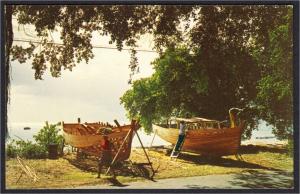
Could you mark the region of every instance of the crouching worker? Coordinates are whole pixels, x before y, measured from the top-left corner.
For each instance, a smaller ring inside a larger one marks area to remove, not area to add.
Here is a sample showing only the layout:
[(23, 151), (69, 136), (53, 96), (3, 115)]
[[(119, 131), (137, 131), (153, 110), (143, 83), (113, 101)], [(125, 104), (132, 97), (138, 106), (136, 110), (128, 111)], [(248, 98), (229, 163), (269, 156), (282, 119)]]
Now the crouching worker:
[[(102, 150), (99, 157), (98, 164), (98, 174), (97, 178), (100, 178), (101, 170), (103, 166), (109, 167), (112, 161), (112, 143), (109, 141), (108, 136), (108, 132), (105, 130), (103, 133), (103, 141), (101, 145)], [(115, 177), (115, 173), (113, 167), (114, 166), (111, 166), (110, 171), (112, 172), (113, 176), (114, 179)]]

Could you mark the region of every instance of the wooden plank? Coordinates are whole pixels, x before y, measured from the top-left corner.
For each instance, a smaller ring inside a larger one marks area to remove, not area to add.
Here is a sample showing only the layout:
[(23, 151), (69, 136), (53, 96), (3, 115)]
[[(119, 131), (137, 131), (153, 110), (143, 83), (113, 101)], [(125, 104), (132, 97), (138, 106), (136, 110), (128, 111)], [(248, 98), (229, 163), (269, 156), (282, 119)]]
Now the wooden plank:
[(27, 166), (19, 156), (17, 156), (17, 160), (20, 166), (23, 171), (22, 171), (20, 176), (17, 181), (17, 183), (20, 179), (24, 171), (30, 178), (32, 178), (35, 183), (38, 179), (39, 179), (35, 172), (28, 166)]
[(87, 124), (82, 124), (85, 128), (87, 132), (87, 134), (94, 134), (98, 131), (92, 126)]
[(117, 126), (117, 127), (121, 127), (118, 121), (115, 119), (114, 121)]
[(194, 117), (192, 118), (188, 118), (190, 119), (184, 118), (175, 118), (175, 120), (179, 121), (183, 121), (189, 123), (205, 122), (216, 122), (214, 123), (220, 122), (216, 120), (212, 120), (198, 117)]

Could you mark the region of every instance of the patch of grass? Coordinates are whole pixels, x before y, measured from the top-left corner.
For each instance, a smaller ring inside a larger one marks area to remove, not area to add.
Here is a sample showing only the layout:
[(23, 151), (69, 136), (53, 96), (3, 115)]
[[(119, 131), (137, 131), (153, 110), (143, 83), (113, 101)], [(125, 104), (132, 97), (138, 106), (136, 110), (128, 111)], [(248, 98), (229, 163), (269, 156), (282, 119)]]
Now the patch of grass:
[(257, 154), (245, 154), (243, 157), (247, 162), (257, 164), (268, 168), (282, 170), (289, 171), (293, 171), (293, 158), (289, 156), (286, 154), (277, 153), (265, 152), (260, 152)]
[(21, 173), (21, 169), (18, 164), (16, 159), (11, 159), (6, 162), (6, 173), (7, 189), (11, 189), (24, 188), (24, 189), (31, 188), (57, 188), (72, 187), (72, 185), (79, 185), (86, 184), (92, 182), (99, 184), (103, 183), (103, 179), (96, 179), (89, 173), (84, 172), (80, 170), (69, 164), (67, 160), (61, 158), (57, 160), (50, 160), (46, 159), (42, 160), (23, 160), (27, 165), (35, 171), (39, 179), (35, 184), (27, 175), (23, 175), (18, 183), (16, 183)]
[[(155, 177), (156, 178), (186, 177), (191, 176), (198, 176), (216, 174), (220, 174), (239, 173), (255, 169), (256, 170), (274, 170), (293, 171), (293, 158), (289, 156), (280, 150), (273, 149), (268, 149), (264, 147), (259, 147), (256, 153), (246, 153), (242, 155), (244, 161), (239, 161), (233, 156), (225, 156), (221, 158), (210, 158), (189, 153), (182, 153), (179, 158), (175, 161), (170, 159), (169, 154), (165, 154), (165, 153), (158, 150), (149, 152), (150, 157), (154, 164), (154, 168), (157, 169), (158, 167), (158, 172)], [(133, 150), (132, 156), (137, 160), (143, 162), (147, 161), (138, 156), (142, 154), (140, 150)]]
[[(108, 179), (112, 176), (101, 175), (100, 179), (96, 178), (98, 173), (91, 171), (87, 171), (83, 169), (78, 168), (70, 163), (67, 159), (61, 158), (57, 160), (41, 159), (31, 160), (33, 159), (24, 160), (23, 158), (25, 164), (35, 171), (39, 179), (35, 184), (28, 176), (24, 174), (21, 178), (18, 183), (16, 183), (22, 171), (16, 159), (10, 159), (6, 161), (6, 189), (15, 189), (46, 188), (71, 188), (83, 185), (98, 185), (111, 183)], [(118, 180), (122, 182), (125, 182), (141, 180), (141, 178), (134, 178), (121, 176), (117, 176)]]
[[(148, 152), (154, 168), (157, 172), (153, 179), (159, 179), (175, 177), (181, 177), (198, 176), (218, 174), (240, 173), (251, 170), (274, 170), (293, 171), (293, 158), (286, 154), (272, 150), (264, 149), (258, 150), (254, 153), (251, 152), (242, 154), (244, 161), (239, 161), (233, 156), (227, 156), (220, 158), (210, 158), (189, 153), (182, 153), (177, 160), (171, 160), (169, 156), (164, 150), (156, 149)], [(99, 185), (111, 183), (110, 176), (101, 175), (101, 179), (97, 179), (97, 161), (93, 158), (77, 160), (74, 154), (72, 155), (67, 155), (63, 158), (55, 160), (44, 159), (36, 160), (24, 160), (24, 162), (34, 170), (39, 178), (38, 182), (34, 183), (25, 175), (20, 179), (19, 183), (16, 183), (21, 171), (16, 159), (10, 159), (6, 161), (6, 189), (53, 188), (71, 188), (86, 185)], [(117, 180), (122, 183), (141, 180), (146, 180), (148, 176), (152, 175), (150, 167), (145, 165), (139, 165), (139, 163), (147, 163), (147, 160), (141, 149), (133, 149), (130, 157), (130, 161), (138, 163), (133, 165), (126, 163), (116, 166)]]

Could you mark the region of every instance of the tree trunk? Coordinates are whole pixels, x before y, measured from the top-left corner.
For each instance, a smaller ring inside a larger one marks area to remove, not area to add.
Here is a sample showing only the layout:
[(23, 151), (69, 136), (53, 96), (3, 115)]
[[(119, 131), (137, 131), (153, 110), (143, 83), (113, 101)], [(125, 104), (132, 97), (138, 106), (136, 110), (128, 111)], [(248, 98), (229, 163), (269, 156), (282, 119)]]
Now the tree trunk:
[(4, 114), (4, 124), (6, 125), (5, 130), (6, 128), (5, 134), (6, 134), (5, 138), (6, 137), (8, 136), (7, 121), (8, 116), (7, 115), (7, 106), (10, 101), (9, 99), (10, 89), (10, 51), (12, 46), (13, 40), (13, 31), (12, 22), (13, 6), (11, 5), (5, 5), (4, 10), (5, 8), (5, 29), (4, 33), (5, 39), (5, 65), (4, 67), (5, 77), (3, 85), (5, 87), (5, 91), (4, 102), (5, 102), (4, 109), (5, 109)]

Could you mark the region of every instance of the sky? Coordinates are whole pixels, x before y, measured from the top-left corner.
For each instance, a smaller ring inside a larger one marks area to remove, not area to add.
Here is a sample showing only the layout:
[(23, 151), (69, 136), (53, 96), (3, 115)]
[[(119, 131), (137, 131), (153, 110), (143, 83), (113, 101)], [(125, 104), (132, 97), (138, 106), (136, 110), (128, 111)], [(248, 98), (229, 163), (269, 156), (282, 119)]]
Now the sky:
[[(34, 71), (31, 67), (31, 60), (21, 64), (17, 61), (13, 61), (11, 67), (11, 78), (10, 103), (8, 107), (8, 120), (9, 124), (16, 123), (42, 123), (46, 121), (53, 123), (61, 121), (67, 122), (77, 122), (77, 118), (80, 117), (82, 122), (93, 122), (102, 121), (112, 123), (115, 118), (122, 124), (130, 122), (126, 116), (126, 112), (124, 108), (120, 103), (120, 97), (131, 87), (128, 83), (130, 71), (129, 67), (130, 57), (129, 51), (122, 51), (107, 49), (102, 49), (94, 48), (93, 52), (95, 56), (88, 63), (82, 62), (76, 65), (71, 72), (63, 69), (61, 77), (57, 78), (51, 77), (49, 70), (44, 73), (43, 80), (34, 80)], [(158, 55), (156, 52), (137, 52), (140, 72), (134, 76), (134, 80), (144, 77), (152, 76), (153, 71), (151, 63)], [(13, 23), (14, 33), (14, 38), (19, 39), (33, 39), (34, 31), (32, 26), (24, 26), (26, 33), (24, 33), (23, 26), (18, 25), (14, 19)], [(139, 47), (143, 49), (152, 50), (153, 43), (150, 36), (144, 36), (139, 43)], [(94, 36), (91, 44), (113, 47), (114, 45), (108, 45), (108, 37), (98, 37)], [(60, 37), (57, 33), (53, 37)]]

